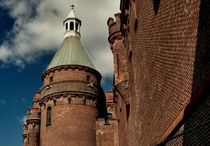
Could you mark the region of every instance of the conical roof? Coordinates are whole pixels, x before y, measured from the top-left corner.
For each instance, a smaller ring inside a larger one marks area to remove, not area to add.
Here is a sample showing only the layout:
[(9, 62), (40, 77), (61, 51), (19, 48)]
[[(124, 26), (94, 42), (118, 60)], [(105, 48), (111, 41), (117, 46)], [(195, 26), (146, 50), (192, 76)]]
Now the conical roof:
[(74, 9), (72, 9), (66, 18), (76, 18)]
[(47, 68), (46, 70), (59, 66), (64, 65), (80, 65), (89, 67), (96, 70), (96, 68), (87, 52), (86, 48), (85, 48), (80, 40), (80, 38), (73, 36), (69, 36), (71, 37), (66, 37), (63, 42), (61, 46), (57, 52), (56, 53), (51, 62)]

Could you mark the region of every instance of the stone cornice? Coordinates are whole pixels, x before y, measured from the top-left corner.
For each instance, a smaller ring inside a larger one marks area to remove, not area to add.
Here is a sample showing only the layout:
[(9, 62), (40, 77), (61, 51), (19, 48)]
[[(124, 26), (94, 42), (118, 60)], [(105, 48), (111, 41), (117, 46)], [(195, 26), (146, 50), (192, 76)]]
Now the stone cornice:
[[(40, 89), (40, 92), (42, 92), (42, 90), (43, 90), (47, 87), (52, 86), (50, 85), (55, 85), (61, 83), (71, 82), (84, 83), (90, 84), (90, 82), (83, 80), (79, 80), (71, 79), (73, 80), (68, 80), (56, 81), (51, 83), (44, 86)], [(94, 84), (91, 86), (92, 88), (97, 87), (98, 89), (99, 86), (95, 84)]]
[(27, 124), (40, 124), (40, 119), (28, 119), (26, 120)]
[(83, 70), (89, 73), (91, 73), (97, 77), (99, 79), (103, 78), (102, 77), (100, 73), (96, 70), (85, 66), (79, 65), (60, 65), (62, 66), (57, 66), (48, 70), (46, 70), (43, 74), (41, 78), (42, 78), (42, 82), (43, 80), (46, 76), (47, 75), (51, 73), (52, 72), (54, 73), (57, 69), (58, 71), (63, 69), (65, 70), (72, 69), (72, 70), (76, 69)]
[(48, 95), (40, 99), (39, 103), (41, 104), (39, 105), (46, 104), (49, 100), (53, 100), (54, 103), (56, 100), (57, 99), (62, 98), (60, 97), (67, 98), (68, 98), (68, 99), (70, 102), (72, 97), (73, 98), (77, 97), (82, 98), (84, 97), (86, 101), (86, 99), (90, 99), (94, 101), (97, 99), (97, 96), (93, 94), (87, 92), (75, 91), (62, 91), (64, 92), (55, 93)]

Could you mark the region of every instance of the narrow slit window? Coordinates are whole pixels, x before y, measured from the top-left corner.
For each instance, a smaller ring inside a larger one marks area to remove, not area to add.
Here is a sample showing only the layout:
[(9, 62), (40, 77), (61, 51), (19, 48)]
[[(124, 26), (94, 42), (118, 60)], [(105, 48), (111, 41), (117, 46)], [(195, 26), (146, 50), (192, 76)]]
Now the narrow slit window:
[(47, 125), (51, 125), (51, 110), (52, 112), (50, 105), (47, 109)]
[(50, 77), (49, 81), (50, 83), (53, 82), (53, 77)]
[(87, 75), (87, 81), (90, 82), (90, 77), (91, 76)]
[(68, 29), (68, 23), (65, 24), (66, 30), (67, 32)]
[(70, 22), (70, 30), (74, 30), (74, 22)]

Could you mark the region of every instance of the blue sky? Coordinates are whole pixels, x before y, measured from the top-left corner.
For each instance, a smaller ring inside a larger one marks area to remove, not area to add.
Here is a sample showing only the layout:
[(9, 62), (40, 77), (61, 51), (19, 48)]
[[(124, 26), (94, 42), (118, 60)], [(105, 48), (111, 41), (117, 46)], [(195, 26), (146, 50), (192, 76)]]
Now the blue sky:
[[(63, 33), (62, 22), (68, 14), (70, 9), (68, 6), (70, 2), (66, 0), (59, 1), (55, 0), (44, 0), (35, 2), (31, 0), (0, 0), (0, 117), (1, 115), (0, 126), (1, 134), (0, 145), (5, 146), (18, 146), (22, 145), (22, 128), (24, 117), (26, 114), (26, 110), (32, 106), (32, 100), (34, 93), (42, 87), (41, 75), (51, 60), (55, 52), (59, 47), (63, 39)], [(108, 30), (106, 24), (108, 17), (119, 11), (119, 0), (114, 1), (110, 0), (90, 0), (88, 1), (75, 1), (76, 13), (82, 21), (82, 40), (98, 69), (103, 75), (102, 87), (106, 90), (111, 90), (112, 84), (113, 70), (112, 53), (111, 53), (107, 39), (108, 35)]]

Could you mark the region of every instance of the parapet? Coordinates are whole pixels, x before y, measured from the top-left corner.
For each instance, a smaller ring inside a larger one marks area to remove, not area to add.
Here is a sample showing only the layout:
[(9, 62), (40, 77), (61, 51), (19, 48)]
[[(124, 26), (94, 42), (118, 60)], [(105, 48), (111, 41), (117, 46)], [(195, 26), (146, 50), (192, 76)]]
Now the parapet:
[(39, 122), (40, 120), (40, 109), (38, 108), (31, 108), (27, 110), (27, 124), (29, 122), (30, 124), (30, 121), (35, 121)]
[(40, 92), (36, 92), (34, 97), (33, 100), (33, 107), (35, 108), (39, 108), (40, 106), (39, 105), (40, 95), (41, 97)]
[(109, 37), (108, 39), (111, 44), (113, 44), (113, 42), (117, 37), (118, 39), (120, 35), (121, 37), (121, 30), (120, 32), (121, 24), (121, 18), (120, 20), (121, 13), (116, 13), (115, 16), (115, 20), (114, 22), (114, 18), (110, 17), (107, 22), (107, 23), (109, 30)]

